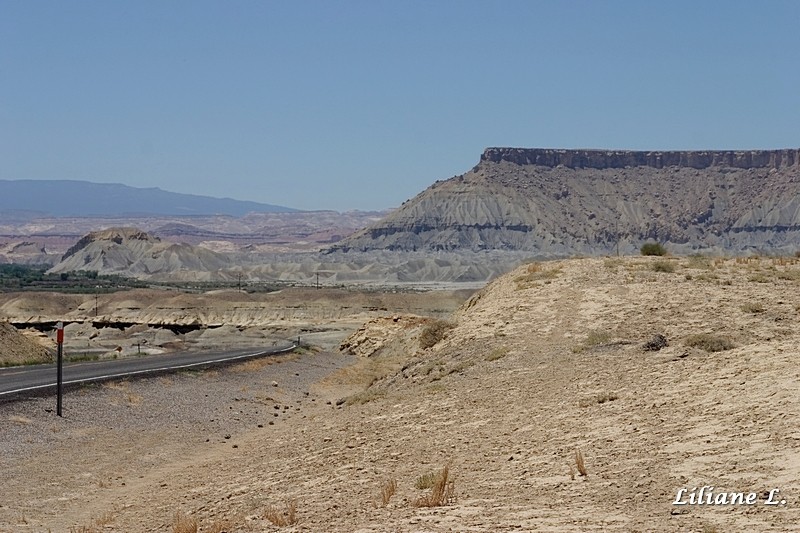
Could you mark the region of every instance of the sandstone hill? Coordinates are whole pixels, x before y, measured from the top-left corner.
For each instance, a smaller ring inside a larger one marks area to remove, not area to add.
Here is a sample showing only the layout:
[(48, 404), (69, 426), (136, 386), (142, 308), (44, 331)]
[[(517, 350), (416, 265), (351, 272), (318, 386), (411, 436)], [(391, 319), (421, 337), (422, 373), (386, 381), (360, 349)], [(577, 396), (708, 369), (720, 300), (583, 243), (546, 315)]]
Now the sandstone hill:
[(335, 245), (334, 249), (350, 251), (381, 250), (523, 250), (542, 257), (571, 256), (577, 254), (608, 254), (619, 246), (622, 252), (634, 252), (645, 240), (652, 239), (668, 243), (673, 250), (687, 251), (701, 249), (739, 253), (749, 251), (795, 251), (800, 241), (800, 150), (655, 152), (489, 148), (482, 154), (479, 164), (467, 173), (432, 185), (383, 219)]
[(52, 353), (40, 343), (33, 339), (19, 332), (11, 325), (7, 322), (0, 322), (0, 367), (8, 365), (37, 362), (48, 362), (52, 360)]
[(121, 274), (143, 278), (158, 277), (176, 279), (209, 279), (210, 273), (231, 266), (228, 258), (205, 248), (184, 244), (166, 243), (135, 228), (114, 228), (91, 233), (83, 238), (65, 253), (60, 262), (50, 269), (49, 273), (59, 273), (84, 270), (97, 272), (103, 274)]

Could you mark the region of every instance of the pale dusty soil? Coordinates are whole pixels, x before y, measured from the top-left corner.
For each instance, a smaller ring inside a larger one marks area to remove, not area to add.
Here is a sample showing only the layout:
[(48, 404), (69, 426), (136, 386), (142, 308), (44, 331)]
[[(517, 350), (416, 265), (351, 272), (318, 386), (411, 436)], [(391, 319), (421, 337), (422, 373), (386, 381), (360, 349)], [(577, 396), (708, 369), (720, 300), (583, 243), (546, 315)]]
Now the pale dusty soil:
[[(673, 273), (652, 272), (653, 258), (587, 259), (544, 264), (532, 272), (523, 267), (495, 282), (454, 316), (456, 326), (432, 350), (410, 352), (405, 368), (372, 385), (369, 403), (335, 406), (345, 389), (336, 379), (286, 388), (290, 416), (278, 415), (273, 426), (253, 427), (262, 415), (258, 395), (271, 393), (271, 372), (300, 373), (319, 356), (318, 378), (349, 362), (334, 354), (300, 358), (239, 376), (257, 380), (244, 405), (260, 411), (230, 430), (174, 421), (169, 398), (155, 381), (130, 383), (111, 415), (57, 421), (36, 402), (0, 406), (4, 452), (0, 531), (67, 531), (71, 527), (96, 525), (95, 531), (170, 531), (177, 510), (198, 519), (202, 531), (260, 531), (423, 532), (456, 531), (794, 531), (800, 520), (800, 411), (798, 345), (800, 266), (770, 261), (693, 265), (687, 260), (669, 260), (679, 268)], [(412, 505), (425, 492), (413, 488), (417, 477), (450, 464), (457, 499), (449, 505), (427, 510)], [(758, 492), (756, 506), (672, 506), (678, 489), (713, 485), (716, 491)], [(687, 335), (706, 332), (731, 337), (736, 348), (713, 353), (685, 346)], [(266, 509), (294, 499), (300, 524), (280, 529), (265, 519)], [(186, 378), (215, 388), (231, 394), (243, 383), (223, 372), (216, 376)], [(223, 395), (205, 418), (215, 418), (244, 404)], [(657, 332), (666, 335), (671, 345), (658, 352), (644, 352), (641, 346)], [(397, 492), (386, 507), (379, 504), (381, 485), (388, 479), (397, 480)], [(588, 477), (569, 477), (576, 449), (584, 454)], [(766, 506), (762, 492), (778, 487), (786, 505)], [(173, 398), (191, 397), (199, 386), (181, 386)], [(109, 406), (117, 390), (93, 391)], [(606, 334), (597, 345), (586, 345), (592, 331)], [(764, 312), (743, 311), (742, 305), (758, 303)], [(18, 434), (33, 442), (20, 453)], [(163, 416), (142, 417), (148, 406)], [(379, 362), (389, 344), (369, 358)]]

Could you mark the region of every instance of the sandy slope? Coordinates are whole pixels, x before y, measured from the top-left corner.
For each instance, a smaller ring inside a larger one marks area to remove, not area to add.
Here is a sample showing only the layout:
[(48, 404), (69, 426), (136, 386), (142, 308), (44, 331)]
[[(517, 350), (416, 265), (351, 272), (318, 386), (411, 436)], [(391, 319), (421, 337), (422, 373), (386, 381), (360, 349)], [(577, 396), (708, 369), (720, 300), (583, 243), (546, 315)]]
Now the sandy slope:
[[(23, 509), (29, 522), (64, 527), (106, 522), (101, 531), (168, 531), (177, 510), (197, 518), (203, 531), (266, 531), (279, 530), (263, 516), (267, 508), (295, 499), (300, 523), (285, 531), (792, 531), (800, 521), (800, 373), (797, 362), (800, 265), (783, 260), (721, 261), (632, 258), (575, 260), (523, 267), (498, 280), (463, 306), (449, 335), (431, 349), (414, 353), (402, 371), (374, 384), (368, 402), (335, 407), (338, 388), (331, 379), (310, 390), (318, 401), (304, 403), (298, 415), (272, 427), (267, 435), (261, 430), (242, 431), (233, 450), (224, 444), (169, 454), (180, 435), (162, 427), (164, 455), (149, 464), (137, 463), (135, 483), (81, 489), (81, 470), (73, 471), (74, 483), (56, 491), (39, 476), (56, 459), (47, 453), (34, 464), (16, 466), (9, 488), (28, 480), (33, 486), (20, 498), (5, 494), (0, 512), (0, 531), (44, 531), (20, 525), (19, 514)], [(424, 492), (414, 488), (416, 477), (450, 464), (457, 498), (451, 505), (427, 510), (411, 505)], [(678, 489), (713, 485), (716, 491), (757, 492), (758, 502), (751, 506), (672, 506)], [(124, 477), (133, 473), (133, 461), (114, 453), (113, 432), (94, 429), (96, 439), (85, 443), (79, 454), (96, 458), (96, 470), (113, 459)], [(735, 349), (712, 353), (686, 345), (689, 334), (710, 333), (732, 339)], [(397, 492), (385, 508), (375, 502), (386, 479), (397, 480)], [(657, 333), (665, 334), (671, 344), (659, 352), (645, 352), (641, 345)], [(576, 449), (584, 454), (589, 476), (569, 476)], [(763, 491), (777, 488), (785, 505), (765, 506)], [(655, 261), (676, 266), (675, 272), (654, 272)]]

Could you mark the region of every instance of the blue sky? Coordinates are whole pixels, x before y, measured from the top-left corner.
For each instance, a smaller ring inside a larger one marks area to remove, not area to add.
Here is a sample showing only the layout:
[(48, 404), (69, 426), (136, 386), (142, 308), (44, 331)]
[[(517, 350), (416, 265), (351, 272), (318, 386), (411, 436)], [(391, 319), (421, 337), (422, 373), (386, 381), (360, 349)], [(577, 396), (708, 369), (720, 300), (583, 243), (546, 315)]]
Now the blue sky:
[(800, 2), (682, 1), (328, 1), (78, 1), (0, 0), (0, 179), (80, 179), (258, 201), (305, 209), (380, 209), (396, 206), (435, 182), (469, 170), (487, 146), (638, 149), (748, 149), (800, 147), (800, 31)]

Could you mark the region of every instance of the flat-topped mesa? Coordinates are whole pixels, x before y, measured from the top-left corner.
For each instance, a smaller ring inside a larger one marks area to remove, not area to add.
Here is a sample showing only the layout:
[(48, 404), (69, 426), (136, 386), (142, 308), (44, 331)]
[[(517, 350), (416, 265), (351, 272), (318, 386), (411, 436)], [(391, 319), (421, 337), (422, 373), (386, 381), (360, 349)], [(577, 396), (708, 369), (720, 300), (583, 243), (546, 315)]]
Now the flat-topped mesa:
[(586, 150), (522, 148), (509, 148), (495, 147), (486, 149), (481, 156), (481, 162), (498, 162), (505, 161), (521, 165), (537, 165), (555, 168), (560, 165), (571, 168), (589, 168), (596, 169), (621, 168), (642, 166), (655, 168), (674, 167), (686, 167), (700, 169), (715, 167), (742, 168), (776, 168), (795, 166), (800, 166), (800, 149), (724, 151), (651, 151), (600, 150), (594, 149)]

